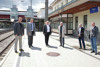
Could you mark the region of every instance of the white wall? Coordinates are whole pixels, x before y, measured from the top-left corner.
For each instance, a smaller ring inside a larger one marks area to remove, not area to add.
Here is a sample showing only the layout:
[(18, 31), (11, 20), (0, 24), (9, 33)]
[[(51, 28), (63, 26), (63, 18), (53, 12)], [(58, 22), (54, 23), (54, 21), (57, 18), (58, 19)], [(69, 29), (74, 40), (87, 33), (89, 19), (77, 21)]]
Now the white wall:
[(99, 8), (99, 12), (90, 14), (90, 10), (87, 10), (82, 12), (76, 13), (73, 15), (73, 20), (74, 18), (73, 23), (73, 29), (75, 29), (75, 17), (79, 16), (78, 17), (78, 24), (81, 24), (79, 23), (83, 24), (83, 19), (84, 15), (87, 15), (88, 20), (87, 23), (87, 29), (88, 31), (90, 27), (92, 22), (95, 22), (96, 24), (96, 26), (98, 26), (100, 32), (100, 6)]
[[(38, 17), (41, 18), (45, 18), (45, 9), (40, 9), (42, 10), (38, 13)], [(48, 14), (52, 12), (52, 9), (49, 9), (48, 12)]]

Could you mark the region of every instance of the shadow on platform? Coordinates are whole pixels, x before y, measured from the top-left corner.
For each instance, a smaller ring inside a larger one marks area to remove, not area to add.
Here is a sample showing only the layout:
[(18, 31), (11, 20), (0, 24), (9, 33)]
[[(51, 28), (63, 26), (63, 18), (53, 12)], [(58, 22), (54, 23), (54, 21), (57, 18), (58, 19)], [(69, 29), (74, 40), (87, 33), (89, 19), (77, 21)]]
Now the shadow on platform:
[(25, 53), (24, 51), (20, 53), (19, 56), (24, 57), (24, 56), (29, 57), (30, 57), (30, 53), (26, 52)]
[(48, 45), (50, 46), (46, 46), (49, 48), (53, 48), (57, 49), (59, 47)]
[(41, 51), (42, 49), (38, 47), (34, 47), (34, 46), (30, 49), (35, 50), (37, 50)]
[(73, 48), (63, 46), (65, 47), (62, 47), (68, 49), (73, 50)]

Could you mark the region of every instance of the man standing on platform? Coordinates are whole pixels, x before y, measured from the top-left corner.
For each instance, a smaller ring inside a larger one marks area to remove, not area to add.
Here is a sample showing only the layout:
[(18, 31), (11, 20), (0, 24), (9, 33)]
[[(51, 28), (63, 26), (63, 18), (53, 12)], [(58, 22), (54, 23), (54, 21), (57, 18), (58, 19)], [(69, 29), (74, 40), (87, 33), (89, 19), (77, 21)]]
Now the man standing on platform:
[(51, 26), (49, 25), (49, 21), (46, 21), (44, 26), (43, 27), (43, 33), (45, 37), (45, 42), (46, 46), (49, 46), (48, 42), (49, 40), (49, 36), (50, 36), (52, 32), (51, 31)]
[(58, 30), (60, 41), (60, 46), (64, 47), (64, 39), (66, 31), (65, 26), (64, 27), (63, 22), (60, 22), (60, 27), (59, 25)]
[(35, 28), (36, 30), (35, 25), (33, 18), (31, 18), (29, 23), (27, 23), (27, 29), (28, 41), (29, 48), (34, 47), (32, 46), (33, 42), (33, 36), (37, 35), (35, 33)]
[(24, 25), (22, 23), (22, 17), (19, 17), (18, 22), (17, 21), (14, 25), (14, 29), (15, 41), (15, 53), (19, 53), (17, 51), (17, 45), (19, 39), (19, 49), (20, 51), (24, 51), (22, 48), (22, 37), (24, 34)]
[(96, 44), (98, 32), (98, 28), (99, 27), (95, 26), (95, 21), (94, 23), (93, 21), (92, 26), (90, 29), (90, 37), (92, 49), (92, 52), (90, 53), (94, 53), (94, 51), (96, 56), (97, 54), (97, 44)]
[[(80, 47), (79, 49), (82, 49), (82, 44), (83, 43), (84, 50), (86, 50), (85, 46), (84, 37), (84, 27), (83, 29), (82, 24), (79, 24), (79, 29), (78, 34)], [(82, 43), (80, 42), (82, 41)]]

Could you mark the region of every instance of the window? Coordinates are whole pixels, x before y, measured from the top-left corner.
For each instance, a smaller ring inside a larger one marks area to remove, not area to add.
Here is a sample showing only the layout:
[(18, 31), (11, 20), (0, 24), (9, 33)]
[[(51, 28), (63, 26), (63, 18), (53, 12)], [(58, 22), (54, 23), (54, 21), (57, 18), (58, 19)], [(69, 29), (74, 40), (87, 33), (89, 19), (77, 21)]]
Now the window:
[(55, 9), (56, 11), (56, 6)]
[(62, 1), (61, 6), (63, 6), (63, 2)]
[(68, 0), (66, 0), (66, 3), (68, 3)]
[(84, 16), (83, 20), (84, 18), (83, 25), (86, 31), (87, 27), (87, 15), (84, 15)]
[(75, 17), (75, 30), (78, 30), (78, 17)]
[(72, 30), (73, 28), (73, 19), (74, 18), (70, 17), (68, 19), (68, 30)]
[(57, 8), (59, 8), (59, 5), (57, 5)]

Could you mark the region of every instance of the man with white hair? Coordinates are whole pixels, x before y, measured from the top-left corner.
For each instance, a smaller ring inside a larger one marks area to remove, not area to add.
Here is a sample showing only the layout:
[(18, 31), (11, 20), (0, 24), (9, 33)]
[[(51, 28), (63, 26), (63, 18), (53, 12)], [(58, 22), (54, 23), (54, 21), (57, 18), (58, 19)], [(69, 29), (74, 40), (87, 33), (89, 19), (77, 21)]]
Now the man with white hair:
[(84, 39), (84, 27), (83, 29), (82, 24), (79, 24), (79, 28), (78, 33), (79, 40), (80, 48), (78, 49), (82, 49), (82, 46), (81, 41), (82, 41), (84, 49), (85, 51), (86, 49)]
[(35, 26), (34, 20), (35, 19), (31, 18), (29, 23), (27, 23), (27, 28), (25, 29), (27, 29), (28, 41), (29, 48), (34, 47), (32, 46), (33, 42), (33, 36), (35, 36), (36, 35), (35, 30), (36, 29)]
[(49, 21), (46, 21), (44, 26), (43, 27), (43, 33), (45, 37), (45, 42), (46, 46), (49, 46), (48, 42), (49, 40), (49, 36), (50, 36), (52, 32), (51, 31), (51, 26), (49, 25)]
[(90, 40), (91, 40), (92, 52), (90, 53), (94, 53), (94, 51), (96, 56), (97, 54), (97, 45), (96, 44), (98, 32), (98, 28), (99, 27), (95, 26), (95, 21), (94, 23), (93, 21), (92, 26), (90, 29)]
[(60, 27), (59, 25), (58, 30), (60, 41), (60, 46), (64, 47), (64, 39), (66, 31), (65, 26), (64, 27), (63, 22), (60, 22)]

